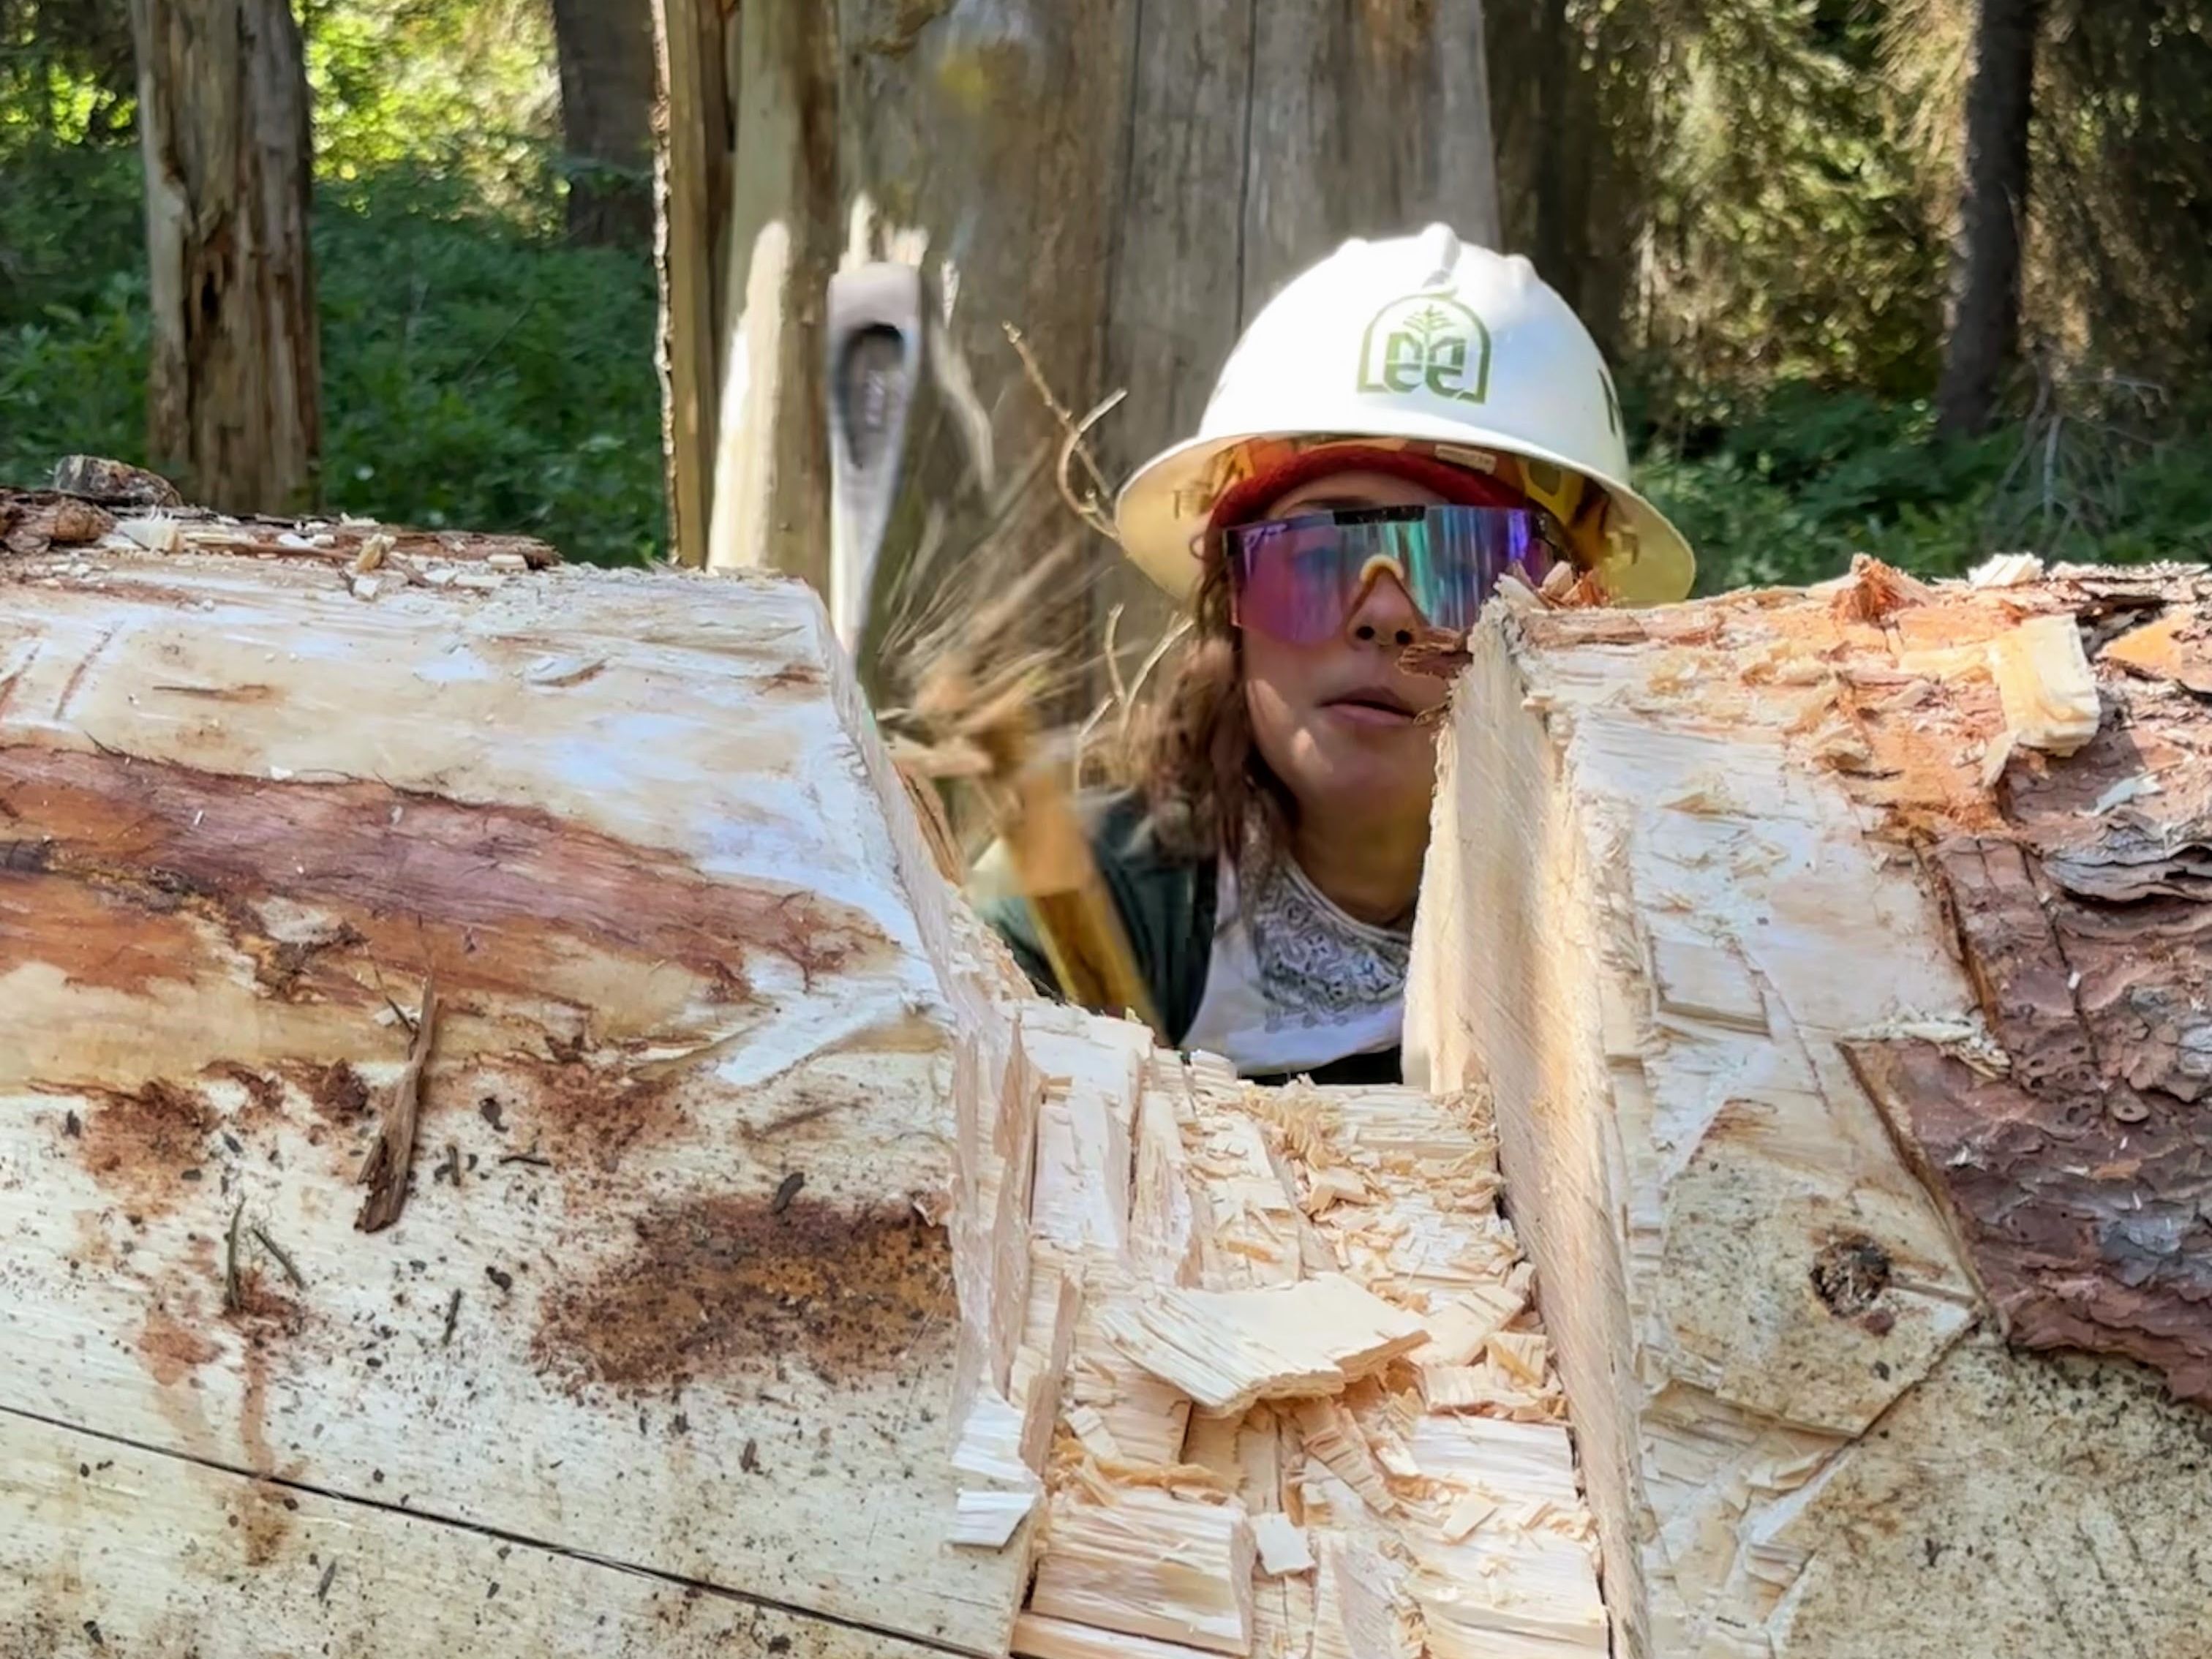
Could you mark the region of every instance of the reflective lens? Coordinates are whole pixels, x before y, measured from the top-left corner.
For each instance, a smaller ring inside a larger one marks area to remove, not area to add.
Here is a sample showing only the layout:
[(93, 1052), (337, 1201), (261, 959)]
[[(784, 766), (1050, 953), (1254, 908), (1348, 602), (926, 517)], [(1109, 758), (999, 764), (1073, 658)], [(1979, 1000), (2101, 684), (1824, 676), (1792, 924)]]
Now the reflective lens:
[(1513, 570), (1534, 586), (1558, 560), (1558, 532), (1547, 515), (1534, 508), (1446, 506), (1334, 510), (1215, 532), (1231, 574), (1237, 622), (1292, 644), (1315, 643), (1340, 633), (1370, 581), (1384, 573), (1395, 576), (1430, 624), (1451, 630), (1468, 628), (1504, 571)]

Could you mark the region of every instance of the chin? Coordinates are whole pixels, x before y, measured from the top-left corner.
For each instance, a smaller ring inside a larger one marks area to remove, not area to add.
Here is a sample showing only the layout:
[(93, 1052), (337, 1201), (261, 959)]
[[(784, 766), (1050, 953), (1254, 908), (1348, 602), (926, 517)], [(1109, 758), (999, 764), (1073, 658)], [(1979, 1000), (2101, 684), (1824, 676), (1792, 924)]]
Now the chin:
[(1365, 745), (1316, 745), (1289, 781), (1303, 809), (1358, 819), (1386, 820), (1401, 816), (1427, 817), (1434, 785), (1432, 750), (1425, 744), (1412, 754), (1392, 753), (1401, 745), (1377, 741)]

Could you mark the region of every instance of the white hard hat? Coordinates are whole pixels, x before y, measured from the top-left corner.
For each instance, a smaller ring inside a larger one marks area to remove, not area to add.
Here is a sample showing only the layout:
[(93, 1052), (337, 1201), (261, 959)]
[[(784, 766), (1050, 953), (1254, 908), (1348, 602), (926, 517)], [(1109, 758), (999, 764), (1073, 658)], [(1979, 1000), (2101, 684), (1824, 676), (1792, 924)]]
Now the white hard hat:
[(1418, 450), (1467, 468), (1515, 473), (1515, 486), (1563, 520), (1580, 554), (1619, 603), (1663, 603), (1686, 597), (1694, 575), (1694, 557), (1681, 534), (1627, 483), (1629, 464), (1617, 394), (1601, 355), (1580, 319), (1525, 258), (1464, 244), (1446, 225), (1432, 224), (1415, 236), (1349, 242), (1292, 280), (1252, 321), (1224, 367), (1195, 436), (1154, 457), (1129, 480), (1116, 501), (1116, 530), (1128, 555), (1169, 592), (1185, 598), (1200, 574), (1196, 550), (1218, 505), (1231, 489), (1302, 453), (1334, 443)]

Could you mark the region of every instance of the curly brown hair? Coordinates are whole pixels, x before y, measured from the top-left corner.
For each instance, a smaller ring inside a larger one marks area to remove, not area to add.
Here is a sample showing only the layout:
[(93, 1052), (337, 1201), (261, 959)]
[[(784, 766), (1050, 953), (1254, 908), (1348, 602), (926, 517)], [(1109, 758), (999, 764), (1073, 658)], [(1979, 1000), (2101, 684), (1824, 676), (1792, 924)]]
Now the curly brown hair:
[(1146, 802), (1154, 836), (1164, 851), (1183, 858), (1235, 857), (1255, 813), (1270, 829), (1285, 826), (1296, 817), (1294, 799), (1256, 747), (1244, 694), (1242, 635), (1233, 623), (1231, 584), (1225, 560), (1210, 555), (1192, 599), (1190, 633), (1136, 726), (1121, 769)]

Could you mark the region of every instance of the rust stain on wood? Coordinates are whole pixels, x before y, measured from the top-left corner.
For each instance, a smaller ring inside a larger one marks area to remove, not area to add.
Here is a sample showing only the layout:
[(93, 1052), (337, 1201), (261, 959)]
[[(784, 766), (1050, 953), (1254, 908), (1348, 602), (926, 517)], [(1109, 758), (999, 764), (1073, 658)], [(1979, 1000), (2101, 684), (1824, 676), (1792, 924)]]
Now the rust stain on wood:
[(191, 1371), (220, 1358), (222, 1348), (204, 1334), (195, 1330), (162, 1307), (157, 1306), (148, 1310), (137, 1345), (156, 1383), (169, 1388), (184, 1381)]
[[(179, 766), (20, 746), (0, 750), (0, 812), (11, 819), (11, 836), (40, 842), (43, 874), (76, 883), (139, 916), (204, 915), (258, 960), (265, 988), (352, 1002), (368, 996), (343, 968), (356, 959), (435, 961), (451, 991), (542, 994), (548, 974), (575, 944), (653, 963), (679, 963), (733, 1001), (748, 994), (742, 964), (763, 951), (792, 963), (810, 980), (887, 955), (890, 945), (867, 916), (799, 887), (710, 880), (680, 859), (579, 827), (536, 810), (463, 805), (369, 783), (281, 781), (214, 775)], [(289, 953), (254, 913), (254, 902), (273, 896), (343, 915), (343, 926)], [(70, 950), (34, 925), (31, 955)], [(132, 972), (152, 972), (151, 949), (132, 959)]]
[(682, 1097), (684, 1074), (672, 1071), (645, 1076), (580, 1064), (508, 1059), (489, 1062), (471, 1085), (479, 1114), (504, 1131), (520, 1134), (524, 1145), (536, 1145), (540, 1135), (561, 1167), (582, 1165), (611, 1171), (634, 1145), (662, 1140), (681, 1129), (686, 1120)]
[(312, 1104), (318, 1115), (334, 1127), (349, 1127), (359, 1122), (371, 1106), (368, 1085), (351, 1063), (339, 1059), (320, 1067), (303, 1066), (289, 1068), (294, 1079)]
[(219, 1061), (204, 1068), (203, 1075), (233, 1082), (244, 1090), (246, 1098), (245, 1108), (234, 1116), (234, 1124), (241, 1130), (250, 1131), (275, 1127), (285, 1119), (285, 1092), (282, 1079), (234, 1061)]
[(67, 876), (46, 872), (52, 843), (13, 843), (37, 852), (35, 866), (29, 853), (11, 858), (0, 848), (0, 930), (10, 940), (6, 969), (42, 961), (59, 970), (68, 983), (142, 996), (161, 981), (184, 982), (208, 966), (209, 939), (191, 916), (172, 903), (166, 908)]
[(590, 1282), (549, 1294), (532, 1350), (538, 1362), (577, 1386), (599, 1384), (626, 1391), (655, 1391), (692, 1382), (769, 1381), (786, 1361), (802, 1361), (830, 1380), (929, 1364), (950, 1351), (957, 1325), (948, 1236), (902, 1200), (858, 1207), (828, 1198), (795, 1196), (779, 1212), (765, 1195), (705, 1198), (641, 1218), (635, 1248)]

